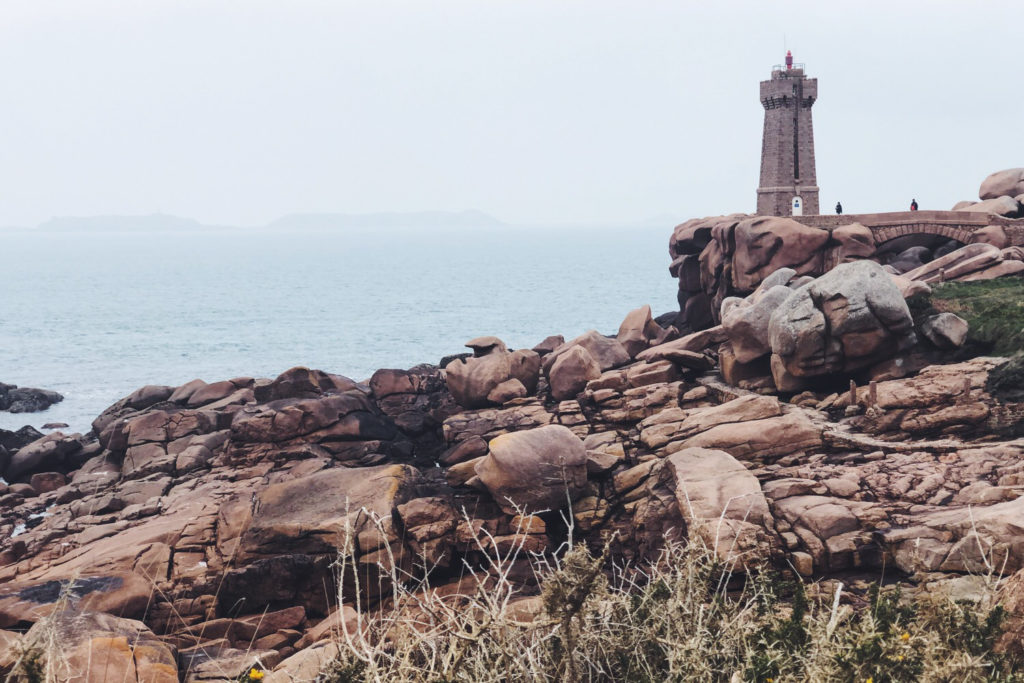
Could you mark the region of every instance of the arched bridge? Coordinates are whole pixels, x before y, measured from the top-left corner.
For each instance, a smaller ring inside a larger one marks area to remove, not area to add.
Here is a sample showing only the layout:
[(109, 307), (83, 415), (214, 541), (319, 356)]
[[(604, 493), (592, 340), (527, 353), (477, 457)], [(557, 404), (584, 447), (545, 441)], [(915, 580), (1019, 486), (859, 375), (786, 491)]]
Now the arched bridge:
[(823, 228), (833, 228), (858, 222), (872, 230), (877, 245), (902, 236), (916, 234), (932, 234), (954, 239), (965, 244), (969, 242), (974, 232), (990, 225), (1001, 225), (1012, 245), (1024, 246), (1024, 219), (1012, 219), (985, 213), (957, 211), (907, 211), (899, 212), (860, 214), (793, 216), (793, 220), (803, 224)]

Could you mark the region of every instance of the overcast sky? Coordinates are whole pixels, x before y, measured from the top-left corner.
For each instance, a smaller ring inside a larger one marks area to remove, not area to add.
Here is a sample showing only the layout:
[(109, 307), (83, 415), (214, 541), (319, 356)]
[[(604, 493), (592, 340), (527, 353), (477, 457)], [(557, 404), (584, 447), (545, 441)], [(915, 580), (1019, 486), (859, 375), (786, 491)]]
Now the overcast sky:
[(923, 208), (947, 208), (960, 199), (975, 198), (980, 181), (991, 171), (1024, 165), (1019, 2), (902, 1), (816, 2), (665, 2), (586, 0), (343, 1), (281, 0), (0, 0), (0, 120), (3, 124), (0, 176), (0, 225), (33, 225), (52, 216), (163, 212), (221, 224), (256, 225), (290, 212), (361, 212), (480, 209), (510, 223), (596, 223), (754, 211), (763, 115), (757, 87), (789, 48), (820, 83), (814, 122), (822, 208), (841, 199), (848, 212), (904, 209), (914, 196)]

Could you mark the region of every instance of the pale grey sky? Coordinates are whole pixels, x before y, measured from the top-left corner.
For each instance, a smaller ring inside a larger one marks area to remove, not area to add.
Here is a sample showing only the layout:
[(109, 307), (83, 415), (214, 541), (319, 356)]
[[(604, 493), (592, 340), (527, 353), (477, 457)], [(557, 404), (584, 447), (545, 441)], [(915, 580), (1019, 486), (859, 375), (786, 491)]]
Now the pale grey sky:
[(949, 208), (956, 200), (973, 198), (986, 173), (1024, 164), (1019, 2), (952, 1), (766, 2), (555, 0), (325, 1), (303, 0), (0, 0), (0, 119), (3, 123), (3, 162), (0, 166), (0, 225), (33, 225), (52, 216), (164, 212), (222, 224), (261, 224), (288, 212), (325, 211), (356, 212), (480, 209), (511, 223), (607, 223), (665, 214), (681, 217), (754, 210), (762, 120), (757, 87), (789, 47), (820, 84), (814, 119), (822, 207), (841, 199), (847, 211), (901, 210), (915, 196), (923, 208)]

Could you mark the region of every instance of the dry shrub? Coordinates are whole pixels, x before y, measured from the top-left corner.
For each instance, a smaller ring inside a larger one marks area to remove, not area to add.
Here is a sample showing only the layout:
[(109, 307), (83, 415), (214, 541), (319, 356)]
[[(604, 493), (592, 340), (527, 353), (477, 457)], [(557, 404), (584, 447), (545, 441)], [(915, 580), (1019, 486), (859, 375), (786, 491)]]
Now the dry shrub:
[(993, 600), (994, 590), (977, 602), (953, 602), (933, 597), (909, 599), (896, 589), (873, 588), (857, 609), (842, 604), (834, 593), (821, 600), (809, 599), (803, 583), (782, 581), (768, 569), (738, 576), (709, 549), (693, 543), (668, 547), (655, 565), (644, 569), (617, 566), (606, 550), (597, 558), (580, 545), (562, 548), (554, 557), (531, 557), (541, 582), (543, 611), (531, 622), (519, 622), (508, 605), (519, 595), (509, 576), (509, 568), (521, 555), (515, 548), (504, 556), (492, 555), (487, 568), (465, 567), (478, 589), (470, 595), (440, 597), (407, 575), (392, 576), (393, 597), (388, 607), (363, 622), (358, 632), (340, 637), (341, 657), (321, 674), (324, 682), (401, 681), (445, 682), (594, 681), (874, 681), (1024, 681), (1014, 660), (993, 652), (1004, 614)]
[(50, 614), (39, 620), (30, 638), (26, 636), (18, 647), (17, 658), (11, 671), (5, 679), (5, 683), (59, 683), (66, 679), (67, 666), (65, 648), (61, 632), (60, 621), (70, 614), (74, 615), (73, 602), (74, 579), (62, 586), (60, 594)]

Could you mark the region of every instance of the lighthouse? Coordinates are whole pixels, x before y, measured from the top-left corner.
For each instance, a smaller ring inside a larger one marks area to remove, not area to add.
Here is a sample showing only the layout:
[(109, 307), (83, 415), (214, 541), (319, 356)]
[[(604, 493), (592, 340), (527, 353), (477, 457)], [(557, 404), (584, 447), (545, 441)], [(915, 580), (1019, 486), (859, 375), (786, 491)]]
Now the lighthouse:
[(760, 182), (757, 191), (757, 214), (780, 216), (819, 214), (819, 190), (816, 179), (812, 116), (812, 107), (817, 97), (817, 78), (806, 78), (804, 65), (793, 61), (791, 52), (787, 51), (785, 63), (773, 67), (770, 79), (760, 83), (760, 97), (764, 113)]

